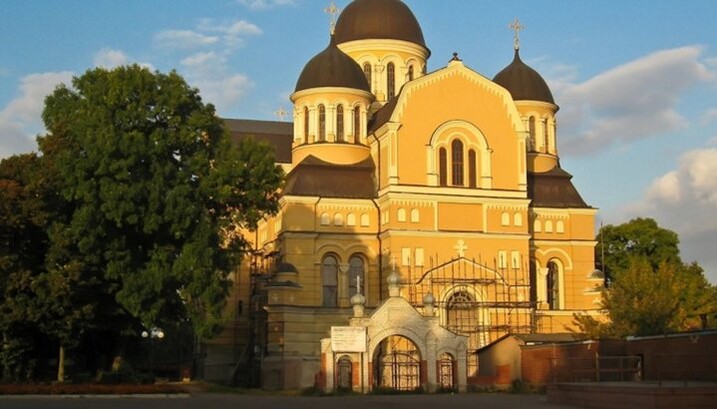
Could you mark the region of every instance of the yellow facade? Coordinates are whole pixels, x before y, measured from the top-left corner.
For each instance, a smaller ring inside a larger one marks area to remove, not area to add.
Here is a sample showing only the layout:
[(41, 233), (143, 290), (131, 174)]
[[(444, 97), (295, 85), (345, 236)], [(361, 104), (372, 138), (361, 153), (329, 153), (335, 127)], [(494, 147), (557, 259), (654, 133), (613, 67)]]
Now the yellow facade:
[[(321, 375), (320, 341), (334, 325), (345, 325), (351, 314), (351, 296), (357, 292), (355, 277), (359, 276), (368, 314), (388, 298), (386, 279), (393, 270), (400, 275), (401, 296), (420, 309), (428, 293), (436, 299), (436, 316), (445, 328), (470, 338), (468, 376), (476, 375), (479, 364), (472, 352), (509, 333), (550, 333), (571, 331), (574, 312), (597, 314), (602, 278), (594, 273), (594, 208), (584, 204), (558, 162), (556, 115), (558, 108), (552, 101), (515, 100), (508, 89), (469, 68), (457, 56), (445, 67), (426, 73), (427, 47), (404, 40), (365, 38), (337, 45), (367, 76), (369, 91), (330, 84), (293, 93), (294, 124), (291, 164), (286, 164), (288, 179), (278, 215), (264, 220), (250, 236), (255, 253), (237, 273), (237, 279), (254, 287), (237, 289), (233, 299), (253, 308), (254, 318), (247, 307), (238, 321), (252, 328), (253, 358), (261, 360), (262, 382), (266, 387), (293, 388), (312, 386)], [(393, 64), (393, 79), (387, 77), (387, 63)], [(562, 197), (564, 188), (570, 191), (569, 198)]]

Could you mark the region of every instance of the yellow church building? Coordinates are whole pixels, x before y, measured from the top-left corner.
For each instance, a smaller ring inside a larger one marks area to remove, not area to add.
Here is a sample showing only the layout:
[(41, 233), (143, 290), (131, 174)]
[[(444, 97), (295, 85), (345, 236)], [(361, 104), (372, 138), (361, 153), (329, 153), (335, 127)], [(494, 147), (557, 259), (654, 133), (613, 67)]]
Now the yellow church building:
[(342, 387), (362, 391), (380, 388), (435, 390), (441, 387), (463, 390), (480, 369), (476, 351), (509, 334), (549, 334), (569, 332), (575, 312), (598, 314), (602, 276), (594, 265), (594, 218), (597, 210), (585, 203), (571, 182), (571, 175), (559, 166), (557, 114), (559, 108), (543, 78), (520, 59), (516, 28), (513, 61), (491, 79), (467, 67), (456, 54), (440, 70), (426, 71), (430, 53), (419, 24), (409, 7), (399, 0), (353, 0), (340, 14), (326, 48), (305, 64), (291, 96), (293, 122), (225, 120), (235, 139), (251, 136), (275, 145), (277, 160), (287, 172), (278, 214), (263, 221), (257, 231), (249, 234), (254, 251), (234, 276), (233, 317), (223, 334), (206, 346), (205, 377), (230, 380), (240, 373), (267, 388), (293, 389), (317, 385), (329, 390)]

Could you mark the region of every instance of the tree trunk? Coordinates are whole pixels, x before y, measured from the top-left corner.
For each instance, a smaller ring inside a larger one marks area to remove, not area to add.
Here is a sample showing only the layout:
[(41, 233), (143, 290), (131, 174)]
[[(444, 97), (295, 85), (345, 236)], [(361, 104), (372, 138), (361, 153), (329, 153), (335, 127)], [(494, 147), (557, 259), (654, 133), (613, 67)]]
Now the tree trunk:
[(60, 344), (59, 350), (58, 365), (57, 376), (57, 380), (59, 383), (63, 383), (65, 378), (65, 349), (63, 344)]

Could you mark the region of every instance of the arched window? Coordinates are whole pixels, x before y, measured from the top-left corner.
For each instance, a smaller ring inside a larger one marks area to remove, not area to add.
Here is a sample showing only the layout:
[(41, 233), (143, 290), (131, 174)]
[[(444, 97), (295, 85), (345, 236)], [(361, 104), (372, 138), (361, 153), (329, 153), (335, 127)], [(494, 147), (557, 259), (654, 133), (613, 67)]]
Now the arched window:
[(408, 69), (408, 81), (412, 81), (414, 78), (414, 68), (411, 64)]
[(330, 217), (328, 213), (322, 213), (320, 217), (320, 224), (323, 225), (329, 225), (330, 223)]
[(452, 186), (463, 186), (464, 182), (464, 171), (463, 167), (464, 163), (463, 150), (463, 143), (457, 139), (452, 142), (451, 146), (452, 154)]
[(439, 148), (439, 182), (440, 186), (447, 186), (447, 153), (445, 148)]
[(548, 123), (548, 119), (547, 117), (544, 121), (543, 126), (544, 149), (546, 153), (549, 152), (549, 135), (548, 131), (549, 127)]
[(363, 70), (367, 80), (370, 89), (372, 89), (372, 68), (370, 63), (366, 62), (363, 66)]
[(406, 222), (407, 218), (407, 214), (405, 209), (403, 208), (399, 208), (397, 212), (397, 221), (400, 222)]
[(338, 291), (337, 293), (338, 273), (338, 262), (335, 256), (331, 255), (327, 255), (322, 262), (322, 270), (323, 300), (322, 305), (325, 307), (337, 307), (337, 299)]
[(515, 213), (513, 217), (513, 224), (516, 226), (522, 226), (523, 222), (521, 213)]
[(535, 117), (531, 116), (530, 118), (529, 116), (529, 130), (530, 146), (530, 150), (533, 151), (537, 151), (536, 142), (536, 122)]
[(467, 334), (472, 332), (475, 327), (478, 320), (475, 301), (471, 295), (463, 290), (452, 294), (448, 300), (447, 305), (447, 328), (450, 330), (460, 334)]
[(304, 107), (304, 134), (305, 142), (308, 142), (310, 121), (309, 111), (308, 107)]
[(389, 100), (395, 96), (395, 65), (392, 63), (387, 63), (387, 95)]
[(364, 262), (363, 258), (357, 255), (353, 255), (349, 261), (349, 297), (351, 297), (357, 293), (357, 278), (360, 278), (361, 283), (362, 293), (365, 294), (365, 281), (364, 283), (365, 271)]
[(340, 213), (336, 213), (334, 216), (334, 225), (338, 226), (342, 226), (343, 224), (343, 215)]
[(318, 140), (321, 141), (325, 141), (326, 137), (326, 110), (324, 105), (322, 104), (323, 105), (319, 105), (318, 109), (319, 113), (319, 131)]
[(564, 223), (563, 221), (557, 221), (556, 224), (556, 232), (559, 233), (563, 233), (565, 232), (565, 228)]
[(420, 213), (418, 209), (412, 209), (411, 212), (411, 222), (414, 223), (419, 223), (420, 221)]
[(501, 215), (501, 225), (504, 226), (509, 226), (510, 224), (510, 217), (509, 213), (505, 212), (504, 211)]
[(356, 217), (354, 213), (349, 213), (347, 216), (347, 223), (346, 221), (347, 226), (355, 226), (356, 224)]
[(550, 220), (549, 220), (545, 222), (545, 232), (548, 233), (552, 233), (553, 231), (553, 222)]
[(469, 187), (473, 188), (477, 187), (477, 173), (476, 152), (472, 149), (470, 149), (468, 155), (469, 180)]
[(542, 228), (541, 221), (536, 219), (534, 222), (534, 226), (533, 230), (536, 232), (541, 232), (542, 230)]
[(547, 265), (548, 271), (546, 279), (547, 280), (546, 287), (547, 291), (547, 295), (546, 300), (551, 310), (556, 310), (560, 309), (560, 284), (559, 269), (558, 265), (554, 261), (550, 261)]
[(360, 222), (362, 227), (368, 227), (370, 226), (370, 222), (369, 215), (364, 213), (365, 214), (361, 214), (360, 218)]
[(354, 142), (356, 143), (360, 143), (361, 131), (361, 118), (360, 107), (356, 106), (353, 111), (353, 126)]
[(336, 140), (342, 142), (344, 141), (344, 112), (343, 105), (339, 104), (336, 108)]

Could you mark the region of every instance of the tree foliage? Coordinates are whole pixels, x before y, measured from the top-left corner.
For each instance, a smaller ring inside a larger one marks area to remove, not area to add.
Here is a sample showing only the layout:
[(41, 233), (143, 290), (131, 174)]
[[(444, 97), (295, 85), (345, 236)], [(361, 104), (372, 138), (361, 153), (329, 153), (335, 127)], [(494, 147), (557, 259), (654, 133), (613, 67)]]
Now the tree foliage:
[[(610, 285), (603, 291), (602, 306), (610, 321), (603, 322), (586, 315), (576, 315), (575, 320), (582, 332), (593, 338), (612, 337), (622, 337), (630, 335), (654, 335), (703, 328), (707, 317), (715, 313), (715, 290), (705, 278), (701, 267), (696, 263), (686, 264), (682, 262), (679, 253), (677, 233), (660, 227), (651, 219), (635, 219), (622, 225), (603, 227), (598, 237), (605, 250), (604, 267), (611, 275)], [(598, 248), (598, 254), (603, 252)]]
[(203, 104), (197, 90), (189, 87), (177, 73), (162, 74), (131, 65), (113, 70), (95, 69), (73, 79), (72, 87), (60, 86), (46, 99), (43, 117), (48, 133), (38, 139), (41, 155), (19, 155), (0, 162), (0, 332), (3, 347), (0, 351), (4, 372), (18, 372), (17, 362), (24, 360), (33, 343), (25, 342), (44, 335), (62, 348), (75, 346), (88, 331), (113, 333), (117, 336), (136, 334), (138, 328), (189, 323), (198, 337), (211, 337), (222, 323), (222, 312), (228, 289), (228, 275), (235, 267), (247, 245), (240, 231), (253, 228), (263, 216), (276, 212), (283, 173), (275, 163), (272, 148), (249, 139), (233, 144), (211, 104)]

